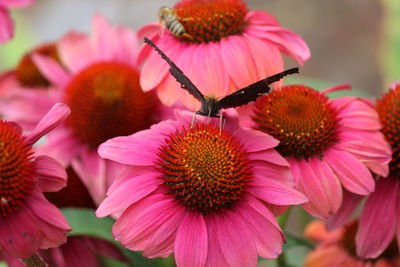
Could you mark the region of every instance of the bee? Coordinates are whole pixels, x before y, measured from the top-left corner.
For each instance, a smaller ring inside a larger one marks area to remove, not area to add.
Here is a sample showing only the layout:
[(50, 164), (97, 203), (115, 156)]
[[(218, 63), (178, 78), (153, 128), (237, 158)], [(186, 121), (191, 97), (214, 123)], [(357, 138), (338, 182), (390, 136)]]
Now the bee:
[(158, 17), (160, 21), (165, 27), (168, 30), (174, 35), (177, 37), (183, 37), (187, 38), (192, 39), (191, 35), (187, 33), (184, 27), (178, 19), (178, 15), (176, 13), (175, 9), (166, 6), (162, 6), (164, 7), (161, 7), (158, 13)]

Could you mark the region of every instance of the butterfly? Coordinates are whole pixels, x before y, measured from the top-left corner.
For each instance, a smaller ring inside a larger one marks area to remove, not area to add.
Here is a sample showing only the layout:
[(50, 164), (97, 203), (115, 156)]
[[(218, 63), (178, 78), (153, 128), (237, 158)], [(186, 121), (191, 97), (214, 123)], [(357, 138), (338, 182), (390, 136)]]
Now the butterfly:
[(219, 112), (223, 109), (232, 108), (244, 105), (256, 100), (257, 98), (270, 92), (271, 91), (270, 84), (277, 81), (290, 74), (298, 73), (300, 68), (292, 68), (268, 77), (247, 86), (224, 97), (218, 100), (219, 99), (204, 96), (199, 90), (181, 70), (150, 40), (145, 36), (144, 41), (155, 49), (170, 66), (169, 70), (172, 76), (180, 83), (182, 88), (188, 91), (194, 97), (201, 102), (201, 109), (195, 113), (200, 115), (212, 117), (218, 117)]

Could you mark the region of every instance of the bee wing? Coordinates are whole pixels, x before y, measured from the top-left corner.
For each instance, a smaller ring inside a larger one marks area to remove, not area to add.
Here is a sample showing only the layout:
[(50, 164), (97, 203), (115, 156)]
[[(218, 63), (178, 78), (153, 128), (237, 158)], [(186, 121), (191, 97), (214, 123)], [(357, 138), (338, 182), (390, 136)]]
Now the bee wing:
[(299, 68), (293, 68), (289, 69), (256, 82), (245, 87), (235, 92), (224, 97), (218, 101), (219, 108), (229, 108), (236, 107), (248, 104), (250, 102), (255, 101), (259, 97), (271, 91), (271, 88), (268, 86), (272, 83), (278, 81), (287, 75), (297, 73), (299, 72)]
[(169, 64), (170, 68), (169, 70), (172, 76), (180, 83), (182, 88), (186, 90), (198, 100), (203, 103), (206, 101), (204, 96), (203, 95), (198, 89), (189, 79), (161, 50), (151, 41), (146, 37), (145, 36), (144, 41), (155, 49), (168, 64)]

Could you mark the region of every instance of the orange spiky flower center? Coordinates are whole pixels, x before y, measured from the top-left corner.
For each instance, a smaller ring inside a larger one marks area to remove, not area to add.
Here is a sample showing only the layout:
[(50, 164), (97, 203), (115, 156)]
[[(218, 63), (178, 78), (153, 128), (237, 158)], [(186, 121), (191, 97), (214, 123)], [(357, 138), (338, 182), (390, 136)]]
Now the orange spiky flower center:
[(180, 36), (186, 41), (200, 43), (215, 42), (231, 35), (240, 34), (247, 25), (245, 17), (248, 11), (246, 4), (240, 0), (183, 0), (176, 4), (174, 8), (178, 19), (186, 31), (187, 35)]
[(142, 91), (139, 82), (139, 72), (130, 66), (120, 63), (104, 62), (94, 64), (85, 69), (75, 76), (66, 88), (65, 95), (65, 102), (71, 109), (71, 114), (67, 120), (67, 125), (73, 129), (75, 134), (82, 142), (92, 148), (96, 148), (102, 143), (111, 138), (118, 136), (125, 136), (147, 128), (156, 120), (155, 116), (157, 112), (157, 100), (155, 96), (152, 92), (146, 93)]
[(41, 73), (32, 60), (32, 56), (34, 53), (49, 57), (56, 61), (60, 63), (61, 61), (58, 55), (57, 48), (55, 44), (48, 44), (39, 47), (32, 51), (26, 54), (20, 61), (16, 69), (16, 79), (20, 82), (22, 86), (31, 88), (44, 87), (49, 87), (50, 83)]
[(391, 145), (393, 153), (392, 155), (392, 159), (389, 165), (390, 173), (394, 175), (400, 175), (400, 84), (399, 84), (392, 90), (383, 95), (381, 99), (377, 100), (376, 107), (382, 126), (382, 131), (388, 143)]
[(246, 192), (246, 188), (252, 176), (251, 169), (247, 155), (239, 141), (229, 133), (211, 124), (208, 125), (200, 123), (193, 128), (180, 130), (175, 132), (168, 137), (165, 144), (159, 149), (159, 159), (157, 163), (159, 169), (163, 174), (162, 178), (165, 186), (171, 195), (189, 209), (197, 211), (203, 214), (207, 214), (220, 211), (231, 208), (234, 204), (243, 198)]
[(284, 87), (278, 91), (274, 91), (268, 95), (260, 99), (255, 103), (255, 107), (253, 119), (256, 123), (258, 129), (267, 133), (278, 139), (280, 143), (277, 149), (283, 156), (291, 156), (297, 158), (308, 158), (314, 156), (322, 157), (323, 151), (338, 141), (338, 120), (336, 115), (336, 111), (330, 104), (326, 96), (308, 87), (300, 85), (292, 85)]
[(4, 217), (17, 210), (24, 202), (31, 192), (33, 186), (35, 174), (35, 169), (32, 157), (31, 146), (22, 135), (21, 131), (16, 127), (14, 123), (7, 122), (0, 120), (0, 218)]

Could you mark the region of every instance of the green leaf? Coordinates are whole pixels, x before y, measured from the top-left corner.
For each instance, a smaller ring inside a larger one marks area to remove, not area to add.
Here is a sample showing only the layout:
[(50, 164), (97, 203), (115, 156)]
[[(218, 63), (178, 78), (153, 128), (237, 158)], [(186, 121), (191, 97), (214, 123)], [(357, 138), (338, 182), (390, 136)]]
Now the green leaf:
[(82, 208), (64, 208), (60, 209), (68, 221), (73, 230), (73, 231), (69, 234), (73, 236), (82, 235), (95, 237), (107, 240), (111, 242), (116, 243), (112, 236), (112, 226), (114, 221), (111, 217), (101, 218), (97, 218), (94, 213), (94, 210), (90, 209)]
[[(329, 88), (335, 86), (339, 85), (340, 83), (333, 84), (326, 81), (315, 79), (308, 77), (297, 77), (291, 76), (286, 78), (285, 79), (285, 85), (296, 84), (302, 84), (310, 87), (317, 90), (321, 90)], [(364, 91), (360, 90), (356, 88), (352, 88), (351, 90), (342, 90), (330, 93), (327, 95), (331, 98), (334, 98), (346, 96), (353, 96), (366, 98), (370, 98), (374, 97), (370, 94)]]
[(383, 13), (385, 14), (383, 22), (383, 34), (380, 58), (383, 71), (384, 79), (386, 87), (393, 82), (400, 80), (400, 14), (400, 1), (396, 0), (382, 0), (381, 2), (384, 10)]

